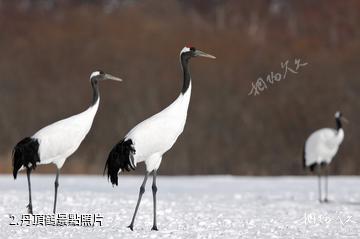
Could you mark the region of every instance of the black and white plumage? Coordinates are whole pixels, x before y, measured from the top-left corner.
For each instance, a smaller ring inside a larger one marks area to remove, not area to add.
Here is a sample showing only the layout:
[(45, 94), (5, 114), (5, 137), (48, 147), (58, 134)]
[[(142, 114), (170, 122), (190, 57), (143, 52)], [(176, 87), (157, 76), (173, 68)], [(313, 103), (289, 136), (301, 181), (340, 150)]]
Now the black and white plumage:
[[(314, 170), (317, 169), (318, 176), (319, 196), (319, 201), (327, 202), (328, 200), (327, 196), (328, 192), (328, 166), (331, 162), (344, 138), (344, 131), (342, 127), (342, 120), (346, 122), (347, 120), (342, 116), (341, 112), (336, 112), (335, 115), (336, 125), (336, 129), (326, 128), (320, 129), (311, 134), (308, 138), (305, 143), (303, 154), (303, 162), (304, 168), (308, 168), (312, 171), (316, 171)], [(321, 171), (325, 169), (325, 197), (322, 201), (321, 189)]]
[(28, 182), (29, 194), (29, 199), (28, 212), (32, 214), (33, 212), (32, 208), (30, 174), (32, 170), (36, 168), (37, 165), (54, 163), (56, 165), (57, 169), (55, 184), (55, 195), (53, 213), (55, 213), (56, 209), (58, 182), (60, 171), (66, 159), (75, 152), (91, 128), (95, 115), (98, 109), (100, 99), (98, 83), (103, 80), (108, 80), (123, 81), (118, 78), (105, 73), (101, 71), (96, 71), (91, 74), (90, 79), (93, 91), (93, 98), (91, 106), (86, 110), (81, 113), (56, 122), (41, 129), (31, 137), (27, 137), (20, 141), (13, 149), (13, 173), (14, 179), (16, 179), (18, 171), (26, 169)]
[(213, 56), (195, 49), (194, 47), (184, 47), (180, 53), (180, 60), (183, 71), (183, 86), (180, 94), (176, 100), (165, 109), (135, 126), (119, 143), (114, 146), (109, 155), (105, 167), (105, 171), (107, 168), (107, 174), (113, 185), (118, 185), (118, 175), (121, 171), (135, 169), (137, 163), (145, 162), (146, 166), (146, 172), (144, 180), (140, 188), (139, 196), (133, 217), (129, 227), (132, 231), (137, 211), (143, 194), (145, 190), (145, 184), (150, 173), (153, 172), (153, 182), (152, 186), (154, 209), (153, 225), (152, 230), (157, 230), (156, 215), (156, 191), (157, 193), (156, 178), (157, 170), (161, 163), (163, 154), (169, 150), (174, 144), (179, 136), (183, 131), (187, 116), (187, 112), (191, 94), (191, 78), (189, 68), (189, 61), (192, 57), (203, 56), (201, 57), (216, 58)]

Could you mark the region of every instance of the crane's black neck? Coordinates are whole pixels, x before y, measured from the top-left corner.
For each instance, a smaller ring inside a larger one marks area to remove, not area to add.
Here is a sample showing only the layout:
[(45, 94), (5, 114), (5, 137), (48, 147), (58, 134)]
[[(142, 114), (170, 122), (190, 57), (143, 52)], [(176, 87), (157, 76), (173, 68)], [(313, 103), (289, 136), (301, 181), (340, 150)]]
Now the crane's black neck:
[(188, 57), (183, 54), (181, 56), (181, 63), (183, 71), (183, 85), (181, 93), (184, 94), (188, 89), (190, 85), (191, 79), (189, 68), (189, 61), (190, 57)]
[(91, 82), (92, 87), (93, 91), (93, 97), (91, 106), (95, 105), (96, 103), (99, 99), (100, 95), (99, 91), (98, 80), (94, 79), (92, 79)]
[(342, 123), (340, 118), (338, 116), (336, 119), (336, 123), (337, 131), (339, 131), (342, 127)]

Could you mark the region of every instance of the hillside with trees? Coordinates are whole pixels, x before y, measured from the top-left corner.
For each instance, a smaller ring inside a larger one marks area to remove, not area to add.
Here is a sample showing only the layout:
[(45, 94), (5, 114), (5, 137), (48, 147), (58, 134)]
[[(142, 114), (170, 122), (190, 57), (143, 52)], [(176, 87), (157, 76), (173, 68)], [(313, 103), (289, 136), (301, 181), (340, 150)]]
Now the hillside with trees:
[[(104, 82), (101, 86), (101, 103), (91, 131), (78, 150), (64, 166), (63, 173), (101, 174), (109, 151), (137, 123), (159, 111), (171, 103), (180, 92), (182, 81), (178, 56), (182, 47), (190, 44), (217, 57), (215, 61), (193, 59), (191, 65), (193, 88), (185, 131), (162, 163), (161, 174), (191, 174), (277, 175), (302, 174), (302, 149), (305, 140), (313, 130), (324, 127), (335, 127), (334, 112), (340, 109), (350, 122), (345, 127), (345, 139), (331, 167), (332, 174), (360, 174), (359, 153), (360, 123), (360, 81), (359, 77), (360, 55), (360, 2), (355, 0), (343, 1), (306, 1), (265, 0), (244, 1), (228, 0), (192, 1), (180, 0), (154, 1), (136, 0), (78, 1), (62, 0), (56, 1), (24, 0), (20, 1), (0, 0), (0, 173), (10, 173), (12, 147), (24, 137), (32, 135), (43, 126), (86, 109), (91, 101), (90, 72), (101, 69), (124, 79), (123, 83)], [(256, 96), (250, 94), (253, 85), (258, 83), (260, 77), (266, 84)], [(53, 166), (38, 167), (37, 172), (54, 172)], [(282, 79), (266, 81), (267, 76), (281, 73)], [(288, 68), (284, 77), (286, 61)]]

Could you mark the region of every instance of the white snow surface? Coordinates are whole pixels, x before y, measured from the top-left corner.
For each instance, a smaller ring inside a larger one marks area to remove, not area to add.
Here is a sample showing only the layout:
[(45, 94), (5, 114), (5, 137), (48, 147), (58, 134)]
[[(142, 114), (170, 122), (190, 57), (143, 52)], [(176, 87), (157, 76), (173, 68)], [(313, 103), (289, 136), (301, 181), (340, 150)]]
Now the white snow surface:
[[(174, 177), (158, 176), (158, 231), (151, 231), (152, 223), (152, 207), (151, 178), (149, 178), (145, 194), (132, 232), (128, 228), (137, 199), (142, 177), (134, 176), (119, 176), (119, 187), (112, 187), (103, 176), (60, 176), (57, 213), (95, 214), (100, 213), (103, 217), (103, 225), (91, 227), (71, 226), (27, 226), (9, 225), (11, 221), (9, 214), (18, 218), (27, 213), (28, 194), (26, 177), (22, 173), (15, 182), (11, 175), (0, 175), (0, 238), (150, 238), (307, 238), (360, 238), (360, 177), (329, 177), (329, 196), (330, 202), (326, 204), (317, 202), (317, 182), (315, 177), (249, 177), (215, 176)], [(34, 214), (51, 214), (53, 205), (54, 175), (40, 175), (32, 174), (32, 194)]]

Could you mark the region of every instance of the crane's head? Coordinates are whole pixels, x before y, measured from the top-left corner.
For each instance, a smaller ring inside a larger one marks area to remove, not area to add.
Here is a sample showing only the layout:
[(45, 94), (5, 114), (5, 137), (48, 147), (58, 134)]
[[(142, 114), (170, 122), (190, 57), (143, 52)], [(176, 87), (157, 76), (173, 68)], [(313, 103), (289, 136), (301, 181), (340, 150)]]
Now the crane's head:
[(119, 78), (106, 73), (100, 70), (99, 70), (92, 72), (92, 74), (90, 76), (90, 81), (98, 83), (97, 82), (104, 80), (112, 80), (121, 82), (123, 80)]
[(214, 59), (216, 59), (216, 57), (212, 55), (206, 53), (196, 49), (196, 48), (191, 46), (191, 47), (186, 46), (181, 50), (180, 55), (181, 59), (188, 60), (193, 57), (199, 57), (197, 56), (204, 57)]
[(338, 111), (335, 113), (335, 117), (337, 120), (341, 120), (345, 122), (346, 123), (348, 123), (348, 120), (344, 117), (340, 111)]

